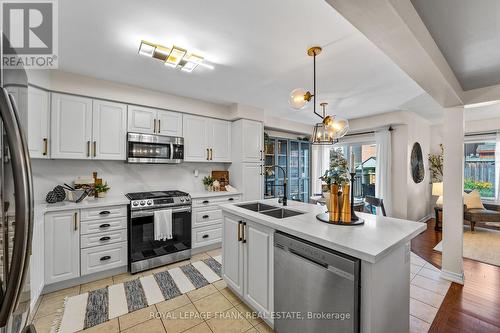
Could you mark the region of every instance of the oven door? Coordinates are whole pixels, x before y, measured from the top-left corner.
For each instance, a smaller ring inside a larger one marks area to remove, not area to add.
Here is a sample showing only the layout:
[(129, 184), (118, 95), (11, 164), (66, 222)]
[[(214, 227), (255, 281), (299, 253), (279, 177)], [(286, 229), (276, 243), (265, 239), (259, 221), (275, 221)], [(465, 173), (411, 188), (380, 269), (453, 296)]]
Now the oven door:
[(183, 159), (183, 138), (152, 135), (136, 133), (128, 133), (127, 158), (127, 162), (132, 163), (181, 163)]
[(130, 215), (129, 230), (129, 259), (131, 263), (151, 259), (156, 257), (175, 253), (191, 249), (191, 206), (172, 208), (172, 239), (166, 240), (154, 240), (154, 213), (155, 209), (147, 210), (131, 211)]

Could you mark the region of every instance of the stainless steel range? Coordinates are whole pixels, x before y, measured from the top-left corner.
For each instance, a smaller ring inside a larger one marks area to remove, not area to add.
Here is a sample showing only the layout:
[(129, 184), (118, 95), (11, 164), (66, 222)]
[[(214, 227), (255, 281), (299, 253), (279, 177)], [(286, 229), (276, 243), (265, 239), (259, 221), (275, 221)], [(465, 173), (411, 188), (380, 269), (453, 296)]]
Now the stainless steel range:
[[(129, 271), (135, 273), (174, 262), (191, 258), (191, 198), (188, 193), (177, 191), (153, 191), (151, 192), (139, 192), (126, 194), (127, 198), (131, 200), (129, 205), (128, 236), (129, 241), (128, 245)], [(163, 210), (167, 211), (171, 210), (171, 226), (172, 236), (167, 239), (155, 240), (155, 212)]]

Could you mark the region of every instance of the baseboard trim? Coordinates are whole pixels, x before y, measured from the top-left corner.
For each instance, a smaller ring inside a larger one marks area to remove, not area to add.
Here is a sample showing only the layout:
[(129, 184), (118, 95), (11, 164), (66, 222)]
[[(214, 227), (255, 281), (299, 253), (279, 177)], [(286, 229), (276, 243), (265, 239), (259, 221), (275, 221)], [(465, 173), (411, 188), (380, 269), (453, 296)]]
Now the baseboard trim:
[(429, 219), (433, 218), (433, 214), (429, 214), (425, 216), (417, 221), (417, 222), (421, 222), (424, 223), (428, 221)]
[(463, 285), (464, 285), (464, 276), (463, 272), (460, 274), (453, 272), (447, 271), (442, 269), (441, 272), (440, 277), (446, 280), (457, 283)]

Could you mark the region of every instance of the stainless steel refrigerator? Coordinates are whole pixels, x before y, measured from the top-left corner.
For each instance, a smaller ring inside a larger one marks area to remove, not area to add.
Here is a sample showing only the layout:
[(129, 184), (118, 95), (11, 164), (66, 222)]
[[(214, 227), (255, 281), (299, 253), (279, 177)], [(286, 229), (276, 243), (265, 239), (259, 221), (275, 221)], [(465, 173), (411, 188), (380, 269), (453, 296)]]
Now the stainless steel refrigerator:
[(26, 137), (22, 126), (26, 124), (27, 98), (27, 74), (23, 68), (11, 69), (3, 67), (3, 46), (7, 40), (4, 35), (0, 40), (1, 61), (0, 65), (0, 179), (0, 333), (36, 332), (33, 327), (27, 325), (30, 307), (29, 264), (33, 224), (33, 207), (31, 167)]

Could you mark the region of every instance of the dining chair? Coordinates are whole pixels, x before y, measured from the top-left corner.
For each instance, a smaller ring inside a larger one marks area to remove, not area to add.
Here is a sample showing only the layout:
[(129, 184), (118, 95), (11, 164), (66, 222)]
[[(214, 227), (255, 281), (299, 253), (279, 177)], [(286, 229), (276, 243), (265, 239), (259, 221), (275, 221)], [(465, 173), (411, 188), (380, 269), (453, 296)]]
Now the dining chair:
[(383, 216), (386, 216), (386, 213), (383, 201), (384, 200), (373, 196), (366, 196), (365, 198), (365, 202), (367, 205), (370, 213), (374, 214), (375, 213), (376, 215), (376, 209), (374, 213), (374, 207), (377, 208), (377, 207), (380, 208)]

